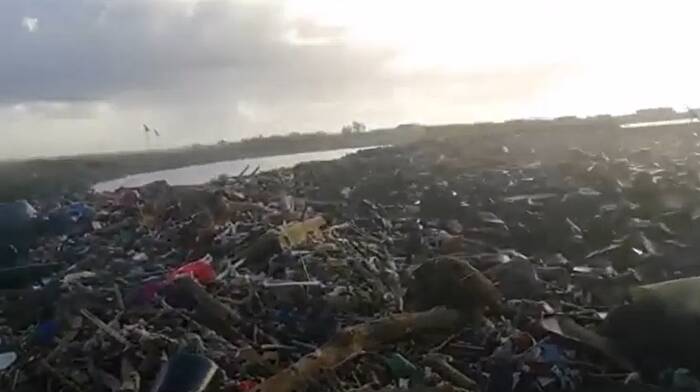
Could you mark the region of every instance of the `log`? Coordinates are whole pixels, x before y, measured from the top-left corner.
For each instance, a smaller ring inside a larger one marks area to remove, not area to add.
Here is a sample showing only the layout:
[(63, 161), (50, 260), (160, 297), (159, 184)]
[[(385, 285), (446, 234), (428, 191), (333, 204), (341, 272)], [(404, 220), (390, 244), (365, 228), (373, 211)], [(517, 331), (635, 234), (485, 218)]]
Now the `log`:
[(324, 371), (332, 369), (349, 358), (366, 351), (377, 350), (383, 345), (405, 339), (413, 334), (418, 334), (433, 331), (450, 331), (459, 328), (463, 322), (461, 315), (458, 311), (441, 308), (437, 308), (424, 312), (398, 314), (370, 322), (347, 327), (339, 332), (325, 344), (315, 351), (303, 357), (294, 364), (258, 385), (254, 392), (300, 392), (306, 389), (310, 381), (317, 379)]

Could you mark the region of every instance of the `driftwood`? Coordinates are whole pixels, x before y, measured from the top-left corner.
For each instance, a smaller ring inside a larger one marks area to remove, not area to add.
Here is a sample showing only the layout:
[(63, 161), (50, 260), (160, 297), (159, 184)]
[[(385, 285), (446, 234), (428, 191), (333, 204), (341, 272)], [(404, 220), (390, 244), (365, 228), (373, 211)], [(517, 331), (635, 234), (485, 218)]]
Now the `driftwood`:
[(115, 340), (122, 344), (127, 348), (131, 346), (129, 342), (118, 330), (104, 322), (96, 316), (86, 309), (81, 309), (81, 313), (85, 318), (91, 322), (97, 327)]
[(447, 359), (448, 357), (444, 355), (436, 353), (427, 354), (424, 359), (427, 364), (444, 379), (456, 386), (468, 389), (473, 389), (479, 385), (473, 380), (451, 365)]
[(459, 327), (463, 320), (459, 311), (440, 308), (424, 312), (399, 314), (371, 322), (348, 327), (340, 331), (329, 341), (314, 352), (307, 355), (283, 371), (269, 378), (255, 389), (255, 392), (301, 392), (308, 386), (309, 382), (319, 377), (324, 371), (332, 369), (354, 355), (367, 351), (379, 349), (382, 345), (404, 339), (414, 333), (423, 333), (428, 331), (453, 330)]
[(192, 304), (194, 308), (193, 319), (199, 323), (214, 331), (232, 343), (237, 344), (241, 340), (245, 340), (245, 338), (234, 326), (240, 323), (240, 316), (216, 298), (207, 292), (205, 288), (189, 277), (183, 277), (176, 280), (173, 284), (171, 295), (184, 300)]

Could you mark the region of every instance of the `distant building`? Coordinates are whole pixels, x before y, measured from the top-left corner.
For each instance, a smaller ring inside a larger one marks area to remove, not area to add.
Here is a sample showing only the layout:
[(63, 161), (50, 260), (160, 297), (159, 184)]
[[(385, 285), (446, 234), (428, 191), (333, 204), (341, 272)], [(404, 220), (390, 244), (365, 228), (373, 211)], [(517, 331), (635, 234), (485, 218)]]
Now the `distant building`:
[(667, 107), (661, 107), (657, 108), (639, 109), (633, 114), (624, 115), (615, 117), (620, 124), (628, 123), (637, 123), (673, 120), (682, 117), (682, 115), (676, 112), (673, 108)]
[(641, 121), (657, 121), (674, 119), (678, 115), (673, 108), (665, 107), (660, 108), (641, 109), (636, 111), (636, 117)]
[(401, 124), (396, 127), (397, 130), (411, 130), (415, 131), (422, 130), (425, 128), (423, 125), (416, 123), (409, 123), (405, 124)]
[(676, 113), (674, 109), (669, 107), (662, 107), (658, 108), (654, 108), (642, 109), (636, 111), (636, 114), (642, 116), (658, 116), (671, 115), (675, 115)]
[(554, 124), (559, 125), (564, 125), (579, 124), (585, 120), (582, 119), (575, 116), (561, 116), (563, 117), (558, 117), (553, 120)]

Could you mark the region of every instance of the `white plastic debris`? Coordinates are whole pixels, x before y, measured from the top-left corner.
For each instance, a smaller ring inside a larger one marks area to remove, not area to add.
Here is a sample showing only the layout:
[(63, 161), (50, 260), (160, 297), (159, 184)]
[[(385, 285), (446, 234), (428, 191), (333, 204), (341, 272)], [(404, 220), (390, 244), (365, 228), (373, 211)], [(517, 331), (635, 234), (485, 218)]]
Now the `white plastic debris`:
[(11, 351), (10, 352), (6, 352), (0, 353), (0, 371), (5, 370), (11, 366), (17, 359), (18, 357), (16, 353)]

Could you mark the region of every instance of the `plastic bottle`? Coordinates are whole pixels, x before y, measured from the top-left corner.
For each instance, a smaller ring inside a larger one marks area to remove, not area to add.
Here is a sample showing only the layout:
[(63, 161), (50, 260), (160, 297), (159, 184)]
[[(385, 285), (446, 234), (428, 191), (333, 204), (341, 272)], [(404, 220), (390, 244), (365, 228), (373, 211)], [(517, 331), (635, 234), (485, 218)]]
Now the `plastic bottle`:
[(172, 357), (165, 365), (158, 377), (153, 392), (205, 392), (212, 382), (219, 368), (215, 363), (206, 357), (201, 355), (184, 352), (179, 352)]

